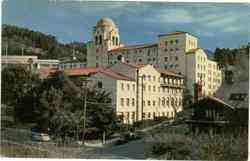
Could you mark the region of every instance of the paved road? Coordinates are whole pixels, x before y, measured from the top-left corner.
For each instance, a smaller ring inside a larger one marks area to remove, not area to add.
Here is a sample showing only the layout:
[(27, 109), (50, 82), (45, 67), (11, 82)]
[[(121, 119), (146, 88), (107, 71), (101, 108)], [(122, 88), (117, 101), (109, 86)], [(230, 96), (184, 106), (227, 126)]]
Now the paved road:
[(132, 141), (126, 144), (121, 145), (117, 146), (108, 147), (98, 148), (88, 154), (83, 154), (82, 153), (81, 158), (85, 158), (90, 159), (90, 158), (97, 159), (146, 159), (145, 153), (145, 149), (146, 145), (143, 139), (139, 139), (141, 140)]

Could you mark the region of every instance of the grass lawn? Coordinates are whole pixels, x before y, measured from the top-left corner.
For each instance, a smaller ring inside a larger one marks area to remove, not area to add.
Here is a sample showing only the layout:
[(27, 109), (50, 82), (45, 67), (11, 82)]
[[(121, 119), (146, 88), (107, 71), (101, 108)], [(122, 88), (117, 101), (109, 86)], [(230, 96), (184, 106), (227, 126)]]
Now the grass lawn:
[(25, 147), (21, 145), (14, 144), (8, 143), (3, 143), (2, 141), (1, 146), (1, 155), (5, 157), (21, 157), (38, 158), (47, 158), (49, 155), (47, 151), (45, 151), (29, 147)]

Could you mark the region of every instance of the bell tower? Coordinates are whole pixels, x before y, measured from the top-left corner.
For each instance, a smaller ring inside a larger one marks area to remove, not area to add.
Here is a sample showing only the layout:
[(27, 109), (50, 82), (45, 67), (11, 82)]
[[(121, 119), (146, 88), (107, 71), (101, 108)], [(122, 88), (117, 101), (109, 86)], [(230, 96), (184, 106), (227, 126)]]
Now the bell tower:
[(93, 30), (92, 37), (92, 41), (89, 45), (87, 56), (88, 56), (88, 66), (97, 66), (95, 67), (102, 66), (107, 66), (108, 64), (108, 51), (119, 47), (120, 45), (120, 40), (119, 33), (118, 29), (112, 20), (108, 18), (104, 17), (97, 22), (97, 23)]

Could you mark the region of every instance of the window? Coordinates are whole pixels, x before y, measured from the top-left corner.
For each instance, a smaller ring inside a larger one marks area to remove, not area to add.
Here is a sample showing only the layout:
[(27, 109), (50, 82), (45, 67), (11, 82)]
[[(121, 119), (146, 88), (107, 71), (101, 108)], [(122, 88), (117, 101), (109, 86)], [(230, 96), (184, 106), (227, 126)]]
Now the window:
[(121, 106), (124, 106), (124, 98), (121, 98), (120, 100)]
[(156, 101), (153, 101), (153, 106), (157, 105), (156, 104)]
[(165, 104), (165, 98), (163, 96), (162, 101), (162, 106), (166, 105)]
[(156, 92), (156, 88), (157, 87), (153, 86), (153, 92)]
[(166, 102), (169, 107), (169, 98), (167, 98), (167, 102)]
[(102, 86), (103, 86), (101, 81), (98, 81), (98, 88), (102, 88)]
[(175, 60), (178, 61), (178, 56), (175, 56)]
[(151, 117), (151, 113), (149, 111), (148, 116), (149, 120)]
[(118, 37), (116, 37), (116, 45), (118, 45)]
[(168, 57), (165, 57), (165, 62), (169, 61), (168, 60)]
[(166, 42), (165, 40), (165, 46), (169, 45), (168, 44), (167, 40)]
[(133, 91), (135, 91), (135, 84), (132, 85)]
[(126, 100), (126, 104), (128, 107), (130, 103), (129, 102), (129, 98), (127, 98)]
[(148, 86), (148, 91), (151, 91), (151, 85)]
[(151, 106), (151, 102), (152, 101), (148, 100), (148, 106)]
[(130, 88), (130, 85), (128, 83), (127, 85), (127, 89), (129, 92)]
[(142, 62), (142, 59), (139, 59), (139, 62)]
[(136, 99), (132, 98), (132, 106), (135, 106), (135, 100)]
[(173, 44), (173, 40), (171, 40), (170, 42), (171, 46)]
[(179, 42), (179, 40), (176, 39), (175, 42), (177, 45)]
[(132, 117), (131, 115), (133, 121), (134, 119), (135, 121), (135, 112), (132, 112)]
[(99, 44), (102, 44), (102, 36), (100, 34), (99, 39)]
[(113, 35), (112, 40), (112, 45), (115, 45), (115, 37)]
[(98, 42), (98, 36), (95, 36), (95, 43), (97, 46)]
[(154, 75), (153, 77), (153, 81), (156, 81), (156, 77)]
[(148, 75), (148, 81), (151, 81), (151, 77), (152, 76)]
[(121, 89), (124, 90), (124, 85), (125, 84), (121, 83)]

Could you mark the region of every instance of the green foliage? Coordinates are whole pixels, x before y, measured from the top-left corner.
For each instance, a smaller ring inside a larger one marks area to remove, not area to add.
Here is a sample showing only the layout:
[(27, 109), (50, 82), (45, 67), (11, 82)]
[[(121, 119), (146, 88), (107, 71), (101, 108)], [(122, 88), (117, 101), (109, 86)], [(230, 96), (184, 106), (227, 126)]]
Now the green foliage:
[(10, 143), (1, 143), (1, 155), (7, 157), (34, 157), (45, 158), (49, 157), (49, 155), (48, 151), (43, 151), (37, 148), (27, 147), (21, 145)]
[(248, 55), (249, 58), (249, 47), (247, 47), (243, 49), (241, 48), (242, 49), (237, 49), (221, 48), (216, 48), (214, 55), (215, 62), (216, 60), (222, 68), (223, 67), (227, 65), (235, 65), (237, 61), (236, 56), (237, 54), (242, 53)]
[[(75, 50), (75, 56), (81, 61), (86, 61), (86, 47), (85, 43), (75, 42), (67, 44), (63, 44), (57, 41), (56, 37), (55, 37), (51, 35), (47, 35), (40, 32), (33, 31), (26, 28), (23, 28), (11, 25), (2, 25), (2, 53), (6, 53), (6, 47), (8, 44), (8, 55), (21, 55), (22, 53), (22, 47), (23, 49), (24, 55), (34, 55), (38, 54), (39, 58), (46, 59), (57, 59), (62, 58), (67, 59), (71, 58), (73, 51), (74, 48)], [(32, 49), (41, 49), (41, 51), (36, 51)]]
[(40, 81), (38, 75), (29, 70), (23, 66), (17, 65), (12, 65), (3, 69), (2, 74), (2, 82), (1, 86), (2, 90), (2, 104), (9, 106), (14, 108), (14, 118), (17, 119), (21, 117), (22, 117), (21, 112), (23, 108), (22, 107), (22, 102), (26, 96)]
[(87, 97), (91, 100), (87, 101), (89, 102), (87, 105), (87, 117), (88, 115), (87, 122), (87, 126), (90, 127), (94, 127), (102, 131), (102, 132), (105, 131), (107, 135), (110, 135), (117, 126), (116, 123), (117, 123), (117, 119), (115, 111), (113, 105), (111, 105), (111, 100), (109, 97), (109, 93), (108, 93), (104, 91), (98, 91), (95, 89), (88, 91), (88, 95)]
[(107, 136), (112, 134), (113, 130), (117, 128), (116, 123), (117, 122), (115, 110), (111, 104), (111, 100), (109, 97), (109, 93), (104, 92), (100, 92), (94, 89), (88, 90), (81, 90), (81, 87), (76, 86), (75, 82), (70, 79), (62, 72), (56, 72), (52, 74), (46, 79), (42, 80), (35, 74), (22, 67), (16, 66), (11, 66), (4, 69), (2, 73), (3, 80), (2, 87), (4, 95), (3, 96), (3, 103), (14, 108), (14, 116), (22, 123), (37, 123), (37, 130), (44, 132), (49, 132), (54, 135), (58, 135), (62, 137), (69, 136), (79, 137), (81, 135), (83, 126), (83, 94), (87, 92), (88, 104), (87, 102), (86, 126), (88, 129), (95, 128), (101, 133), (105, 131)]
[(170, 160), (226, 160), (235, 161), (242, 160), (246, 160), (248, 154), (247, 145), (247, 135), (245, 134), (235, 136), (228, 134), (224, 134), (211, 136), (207, 135), (190, 136), (181, 134), (173, 133), (158, 133), (157, 135), (147, 139), (147, 143), (152, 145), (147, 154), (151, 157), (155, 157), (159, 159)]

